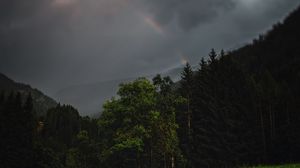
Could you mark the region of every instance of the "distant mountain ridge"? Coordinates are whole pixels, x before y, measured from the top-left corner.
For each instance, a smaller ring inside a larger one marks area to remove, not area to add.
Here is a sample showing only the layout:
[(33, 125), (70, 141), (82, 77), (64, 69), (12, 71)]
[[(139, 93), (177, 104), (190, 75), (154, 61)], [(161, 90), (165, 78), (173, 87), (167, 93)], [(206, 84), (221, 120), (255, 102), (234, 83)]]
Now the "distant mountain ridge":
[[(56, 100), (63, 103), (70, 104), (76, 107), (82, 115), (99, 115), (102, 109), (102, 106), (104, 102), (115, 96), (118, 89), (119, 84), (129, 82), (134, 80), (138, 77), (134, 78), (117, 79), (116, 80), (104, 81), (96, 83), (87, 84), (70, 86), (57, 92), (54, 96)], [(162, 76), (169, 76), (174, 81), (180, 80), (181, 73), (184, 67), (185, 66), (181, 65), (174, 68), (171, 68), (161, 73)], [(148, 75), (147, 78), (151, 79), (156, 75)], [(196, 70), (198, 66), (193, 66), (193, 69)]]
[(5, 92), (6, 95), (10, 94), (12, 92), (17, 92), (21, 93), (23, 99), (25, 99), (29, 94), (30, 93), (32, 95), (34, 107), (34, 111), (36, 112), (38, 116), (42, 116), (46, 114), (47, 110), (57, 105), (57, 102), (51, 98), (47, 96), (37, 89), (32, 88), (30, 85), (25, 84), (16, 82), (5, 75), (1, 73), (0, 74), (0, 92)]
[(134, 79), (133, 78), (129, 78), (127, 79), (123, 79), (107, 81), (97, 83), (78, 85), (71, 86), (61, 90), (56, 93), (54, 97), (58, 101), (66, 104), (70, 104), (78, 109), (82, 116), (83, 115), (95, 115), (96, 113), (100, 113), (102, 108), (102, 105), (105, 101), (114, 96), (120, 83), (127, 82), (128, 82)]

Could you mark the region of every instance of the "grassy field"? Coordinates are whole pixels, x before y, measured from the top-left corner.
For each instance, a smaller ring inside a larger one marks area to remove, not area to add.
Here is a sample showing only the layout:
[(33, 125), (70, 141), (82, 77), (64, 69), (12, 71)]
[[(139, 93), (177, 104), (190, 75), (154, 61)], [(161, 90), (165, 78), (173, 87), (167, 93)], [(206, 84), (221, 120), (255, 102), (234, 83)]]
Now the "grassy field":
[(245, 168), (300, 168), (300, 164), (289, 164), (291, 165), (286, 165), (272, 166), (265, 166), (251, 167), (242, 167)]

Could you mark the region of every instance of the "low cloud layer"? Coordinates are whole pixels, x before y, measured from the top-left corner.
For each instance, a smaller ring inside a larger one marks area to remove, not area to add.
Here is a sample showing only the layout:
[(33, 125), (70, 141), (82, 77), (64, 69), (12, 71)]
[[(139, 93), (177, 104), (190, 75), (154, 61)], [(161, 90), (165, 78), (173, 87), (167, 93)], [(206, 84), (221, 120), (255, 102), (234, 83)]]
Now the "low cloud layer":
[(243, 44), (257, 35), (265, 31), (299, 5), (299, 0), (162, 0), (49, 0), (0, 0), (0, 72), (4, 73), (19, 81), (29, 83), (51, 95), (60, 89), (74, 84), (89, 83), (113, 79), (140, 76), (159, 72), (177, 66), (186, 60), (196, 64), (211, 48), (223, 49), (230, 49)]
[(236, 6), (236, 2), (233, 0), (163, 0), (165, 1), (157, 0), (148, 1), (147, 5), (150, 6), (150, 11), (154, 13), (155, 17), (161, 24), (165, 24), (169, 23), (173, 21), (177, 22), (178, 26), (185, 30), (189, 30), (196, 27), (201, 24), (210, 22), (220, 14), (225, 13), (232, 9)]

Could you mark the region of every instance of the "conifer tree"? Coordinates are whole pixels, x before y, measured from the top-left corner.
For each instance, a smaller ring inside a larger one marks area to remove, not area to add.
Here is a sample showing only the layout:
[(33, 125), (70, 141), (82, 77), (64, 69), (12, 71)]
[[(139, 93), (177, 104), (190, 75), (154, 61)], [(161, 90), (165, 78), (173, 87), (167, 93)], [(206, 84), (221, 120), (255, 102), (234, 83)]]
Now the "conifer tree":
[(209, 54), (209, 61), (210, 63), (214, 63), (215, 62), (217, 57), (217, 53), (216, 53), (215, 49), (211, 49), (211, 52)]
[(179, 136), (181, 149), (183, 152), (188, 161), (187, 165), (189, 166), (191, 165), (190, 160), (191, 149), (192, 135), (192, 116), (191, 103), (193, 84), (193, 72), (191, 67), (189, 63), (187, 63), (184, 68), (182, 73), (181, 74), (181, 78), (179, 91), (181, 95), (185, 100), (185, 102), (181, 109), (177, 114), (177, 122), (179, 125), (178, 134)]

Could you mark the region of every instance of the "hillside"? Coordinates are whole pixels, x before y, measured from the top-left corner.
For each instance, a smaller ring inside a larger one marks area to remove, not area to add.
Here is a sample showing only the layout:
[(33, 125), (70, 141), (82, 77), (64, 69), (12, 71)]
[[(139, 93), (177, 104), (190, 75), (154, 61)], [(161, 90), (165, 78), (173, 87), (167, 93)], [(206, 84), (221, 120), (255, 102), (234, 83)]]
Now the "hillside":
[[(188, 109), (192, 115), (192, 123), (193, 137), (191, 145), (186, 134), (189, 131), (181, 125), (180, 135), (182, 143), (182, 150), (186, 150), (186, 157), (190, 158), (193, 165), (201, 165), (204, 167), (233, 167), (236, 165), (255, 165), (259, 164), (268, 165), (286, 163), (298, 163), (300, 160), (299, 156), (300, 148), (299, 144), (300, 136), (300, 117), (299, 113), (300, 105), (300, 29), (300, 6), (291, 13), (281, 23), (275, 24), (271, 30), (255, 39), (252, 43), (234, 51), (218, 54), (213, 49), (209, 55), (209, 59), (201, 62), (201, 70), (195, 72), (194, 76), (187, 73), (183, 82), (184, 86), (180, 91), (190, 102)], [(186, 146), (193, 146), (194, 150), (185, 149)], [(182, 114), (184, 119), (186, 114)]]
[(0, 73), (0, 92), (3, 91), (7, 94), (8, 94), (11, 92), (20, 92), (22, 95), (24, 100), (29, 93), (32, 95), (34, 102), (33, 101), (35, 110), (38, 115), (45, 115), (47, 110), (57, 105), (56, 101), (49, 97), (45, 95), (40, 91), (37, 89), (32, 88), (30, 85), (28, 85), (16, 82), (9, 78), (3, 74)]
[(229, 54), (234, 56), (247, 70), (256, 74), (262, 73), (267, 70), (272, 74), (277, 81), (286, 82), (286, 84), (292, 87), (293, 92), (299, 95), (300, 91), (300, 50), (299, 46), (300, 42), (300, 8), (293, 11), (285, 20), (274, 25), (272, 30), (263, 35), (260, 35), (257, 39), (253, 40), (253, 43), (239, 49)]

